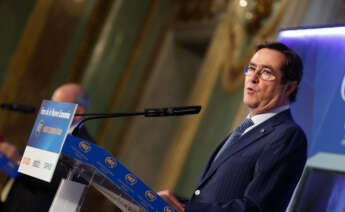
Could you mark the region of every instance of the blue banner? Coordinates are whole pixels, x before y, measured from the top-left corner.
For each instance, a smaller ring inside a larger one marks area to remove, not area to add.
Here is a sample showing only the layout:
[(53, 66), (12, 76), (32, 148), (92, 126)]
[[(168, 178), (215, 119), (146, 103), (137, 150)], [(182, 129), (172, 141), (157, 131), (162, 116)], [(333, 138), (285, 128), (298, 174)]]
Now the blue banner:
[(325, 152), (339, 154), (345, 154), (345, 60), (342, 58), (345, 53), (345, 26), (328, 27), (303, 29), (282, 30), (279, 35), (279, 40), (295, 50), (302, 58), (304, 65), (304, 73), (297, 98), (297, 102), (292, 105), (292, 112), (296, 120), (306, 132), (309, 145), (309, 156), (312, 156), (319, 152)]
[(12, 178), (16, 178), (18, 174), (18, 166), (14, 161), (10, 160), (7, 156), (0, 152), (0, 169), (4, 172), (9, 176)]
[(115, 185), (134, 200), (141, 206), (145, 209), (150, 212), (176, 212), (176, 210), (167, 203), (156, 193), (146, 185), (136, 176), (112, 156), (112, 155), (102, 148), (92, 143), (73, 136), (68, 135), (62, 150), (62, 154), (73, 158), (93, 166), (94, 167)]
[(32, 131), (27, 145), (38, 149), (45, 150), (50, 152), (59, 153), (63, 143), (66, 134), (69, 128), (70, 123), (74, 116), (75, 104), (59, 102), (44, 100), (41, 105), (39, 113), (37, 117)]

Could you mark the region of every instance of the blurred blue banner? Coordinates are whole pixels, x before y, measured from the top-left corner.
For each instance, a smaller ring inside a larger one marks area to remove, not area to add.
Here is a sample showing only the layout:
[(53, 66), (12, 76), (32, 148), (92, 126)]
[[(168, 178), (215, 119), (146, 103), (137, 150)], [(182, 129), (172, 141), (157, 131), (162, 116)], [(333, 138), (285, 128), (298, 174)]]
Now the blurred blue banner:
[(307, 135), (309, 146), (309, 156), (313, 156), (318, 152), (326, 152), (340, 154), (345, 154), (345, 62), (344, 58), (345, 52), (345, 26), (335, 26), (329, 27), (302, 29), (288, 29), (280, 32), (278, 40), (296, 51), (302, 58), (304, 65), (304, 75), (300, 87), (296, 103), (292, 104), (292, 112), (295, 119), (305, 131)]

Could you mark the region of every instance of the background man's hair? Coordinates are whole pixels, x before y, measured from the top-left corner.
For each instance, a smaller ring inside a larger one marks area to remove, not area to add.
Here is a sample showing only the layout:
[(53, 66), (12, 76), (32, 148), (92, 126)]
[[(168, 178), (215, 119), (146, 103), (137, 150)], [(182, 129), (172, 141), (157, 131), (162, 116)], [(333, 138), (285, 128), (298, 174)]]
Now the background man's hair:
[[(280, 68), (283, 74), (282, 81), (283, 85), (284, 84), (289, 81), (296, 81), (299, 86), (299, 84), (303, 75), (303, 65), (302, 60), (298, 54), (293, 50), (288, 47), (284, 44), (279, 42), (266, 42), (259, 44), (256, 49), (257, 52), (261, 49), (266, 48), (275, 50), (280, 52), (285, 55), (286, 59), (285, 61)], [(295, 90), (295, 91), (290, 94), (289, 99), (290, 102), (294, 102), (296, 99), (297, 94), (298, 90), (298, 86), (297, 86)]]

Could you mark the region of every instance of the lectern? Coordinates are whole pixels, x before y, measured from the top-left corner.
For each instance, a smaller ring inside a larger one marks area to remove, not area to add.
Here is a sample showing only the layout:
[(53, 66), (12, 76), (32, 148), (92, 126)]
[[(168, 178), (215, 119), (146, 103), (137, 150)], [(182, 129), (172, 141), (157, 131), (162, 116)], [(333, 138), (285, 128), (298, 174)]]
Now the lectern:
[[(124, 211), (172, 212), (176, 210), (162, 199), (158, 195), (104, 149), (91, 142), (69, 135), (69, 131), (77, 106), (76, 104), (43, 100), (20, 164), (18, 172), (49, 182), (51, 181), (53, 175), (58, 162), (63, 163), (68, 170), (68, 174), (67, 178), (62, 180), (59, 187), (50, 209), (51, 212), (59, 211), (70, 212), (79, 211), (88, 188), (92, 186), (106, 197), (119, 208)], [(136, 113), (106, 114), (86, 114), (90, 117), (84, 119), (74, 128), (78, 130), (80, 125), (87, 120), (99, 118), (106, 118), (119, 117), (133, 115), (144, 115), (148, 117), (169, 116), (196, 114), (200, 111), (201, 106), (192, 106), (188, 107), (178, 107), (158, 109), (146, 109), (145, 112)]]
[(156, 211), (167, 212), (177, 211), (162, 199), (152, 190), (147, 186), (136, 176), (132, 173), (109, 153), (102, 148), (92, 143), (70, 135), (68, 135), (63, 146), (60, 158), (64, 164), (70, 168), (69, 174), (67, 178), (62, 180), (49, 212), (61, 211), (70, 212), (79, 211), (81, 207), (88, 188), (92, 186), (106, 197), (115, 205), (123, 211), (132, 211), (136, 212), (147, 211), (158, 212)]

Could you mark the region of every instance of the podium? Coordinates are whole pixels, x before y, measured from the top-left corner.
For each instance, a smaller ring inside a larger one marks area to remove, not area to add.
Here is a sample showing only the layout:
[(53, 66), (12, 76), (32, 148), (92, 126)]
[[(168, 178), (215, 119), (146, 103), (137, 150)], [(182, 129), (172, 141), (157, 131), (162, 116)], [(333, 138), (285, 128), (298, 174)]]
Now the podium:
[[(61, 182), (50, 209), (51, 212), (60, 211), (72, 212), (81, 210), (80, 209), (88, 188), (92, 186), (119, 208), (124, 211), (174, 212), (177, 211), (165, 201), (104, 149), (92, 143), (74, 136), (68, 135), (68, 131), (75, 115), (81, 114), (75, 114), (77, 106), (76, 104), (43, 100), (21, 161), (18, 172), (50, 183), (57, 166), (59, 160), (68, 171), (68, 177)], [(75, 128), (74, 131), (78, 132), (79, 126), (85, 121), (98, 118), (107, 118), (140, 115), (148, 117), (171, 116), (194, 114), (199, 113), (201, 106), (190, 106), (188, 107), (179, 107), (155, 109), (146, 109), (145, 112), (133, 113), (91, 114), (83, 114), (91, 117), (83, 119)]]
[(150, 211), (172, 212), (177, 211), (162, 199), (152, 190), (147, 186), (109, 153), (102, 148), (92, 143), (76, 137), (68, 135), (62, 149), (60, 159), (62, 163), (69, 168), (69, 173), (67, 179), (62, 180), (52, 204), (49, 212), (62, 211), (70, 212), (75, 211), (79, 211), (81, 207), (88, 188), (92, 186), (121, 210), (124, 211), (131, 211), (135, 212)]

